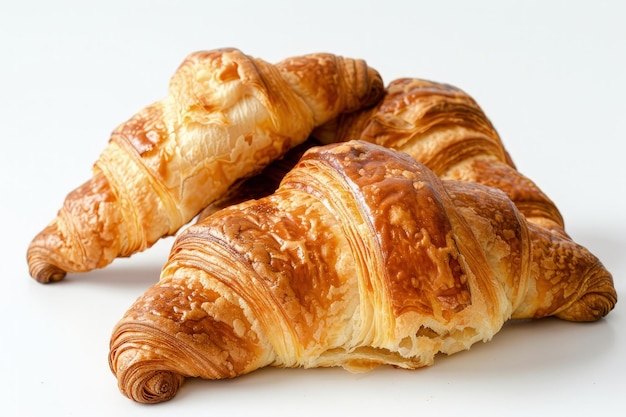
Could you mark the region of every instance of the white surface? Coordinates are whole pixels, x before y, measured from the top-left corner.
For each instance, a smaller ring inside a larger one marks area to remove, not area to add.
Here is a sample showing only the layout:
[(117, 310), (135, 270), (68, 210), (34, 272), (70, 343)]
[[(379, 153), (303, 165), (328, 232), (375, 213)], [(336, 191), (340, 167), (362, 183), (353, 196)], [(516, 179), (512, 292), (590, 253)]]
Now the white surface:
[(501, 134), (519, 169), (542, 187), (563, 212), (570, 235), (593, 251), (613, 273), (619, 295), (626, 291), (626, 196), (623, 154), (626, 83), (626, 48), (625, 3), (617, 1), (448, 2), (366, 1), (345, 3), (320, 0), (308, 2), (270, 2), (108, 1), (99, 6), (92, 2), (3, 2), (0, 6), (0, 107), (2, 142), (0, 153), (0, 218), (3, 223), (1, 249), (0, 416), (25, 416), (206, 415), (393, 415), (397, 412), (478, 415), (512, 415), (532, 412), (577, 415), (625, 412), (626, 320), (623, 299), (606, 319), (593, 324), (575, 324), (554, 320), (508, 324), (491, 342), (450, 357), (441, 357), (432, 368), (412, 372), (383, 368), (358, 376), (339, 369), (311, 370), (266, 369), (231, 381), (188, 381), (171, 402), (155, 406), (140, 406), (120, 395), (107, 363), (109, 332), (133, 300), (155, 281), (173, 240), (164, 240), (151, 250), (93, 273), (70, 276), (60, 284), (40, 285), (29, 277), (24, 254), (32, 237), (54, 216), (66, 194), (90, 176), (90, 167), (106, 144), (110, 131), (141, 108), (165, 94), (169, 77), (188, 52), (232, 46), (272, 62), (294, 55), (322, 51), (363, 58), (380, 71), (386, 82), (404, 75), (451, 83), (466, 90), (481, 104)]

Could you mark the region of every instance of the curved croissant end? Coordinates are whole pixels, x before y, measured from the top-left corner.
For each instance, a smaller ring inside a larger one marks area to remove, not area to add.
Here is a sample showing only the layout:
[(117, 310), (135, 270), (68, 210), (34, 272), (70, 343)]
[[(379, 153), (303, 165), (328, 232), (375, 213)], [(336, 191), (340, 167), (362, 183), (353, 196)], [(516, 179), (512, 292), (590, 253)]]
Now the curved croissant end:
[(156, 403), (166, 401), (173, 398), (184, 381), (184, 377), (180, 375), (171, 372), (157, 371), (147, 373), (140, 379), (136, 379), (136, 384), (132, 387), (132, 391), (128, 393), (130, 398), (138, 402), (145, 403)]
[(566, 320), (580, 322), (596, 321), (609, 313), (614, 307), (617, 301), (617, 296), (611, 275), (595, 255), (559, 230), (550, 229), (528, 222), (529, 232), (532, 238), (532, 263), (533, 279), (527, 290), (525, 299), (513, 314), (513, 318), (538, 318), (553, 316)]
[[(69, 252), (66, 250), (59, 250), (59, 248), (66, 249), (62, 242), (51, 242), (51, 240), (59, 241), (58, 236), (62, 236), (59, 232), (58, 221), (56, 219), (35, 237), (29, 246), (27, 252), (27, 259), (30, 275), (39, 282), (44, 283), (59, 281), (63, 279), (66, 275), (67, 271), (71, 268), (68, 264), (69, 257), (64, 255)], [(50, 248), (56, 248), (52, 251)], [(73, 252), (69, 251), (70, 255)]]
[(99, 173), (67, 196), (63, 206), (54, 220), (32, 240), (27, 251), (27, 259), (31, 276), (41, 283), (55, 282), (63, 279), (67, 272), (79, 272), (104, 266), (112, 261), (118, 254), (126, 239), (118, 239), (127, 235), (122, 228), (121, 217), (116, 200), (105, 177)]
[[(51, 260), (54, 256), (47, 248), (48, 245), (31, 244), (27, 255), (27, 259), (29, 266), (29, 272), (31, 276), (41, 283), (48, 283), (62, 280), (66, 274), (66, 270), (63, 269), (54, 264)], [(42, 231), (41, 235), (54, 235), (54, 231), (49, 229), (54, 229), (54, 225), (51, 225)], [(45, 239), (44, 237), (35, 240)]]
[[(185, 380), (184, 376), (174, 371), (168, 369), (167, 351), (171, 351), (171, 347), (158, 337), (154, 337), (154, 329), (148, 329), (142, 332), (135, 323), (135, 326), (128, 325), (124, 328), (120, 326), (115, 344), (112, 343), (109, 359), (110, 368), (117, 375), (120, 391), (132, 400), (142, 403), (156, 403), (166, 401), (174, 397), (178, 390)], [(152, 357), (150, 361), (141, 360), (146, 348), (152, 346), (160, 346), (159, 350), (164, 352), (161, 359), (156, 359)], [(130, 334), (133, 343), (124, 344)]]
[[(346, 114), (375, 105), (383, 96), (385, 89), (383, 81), (379, 73), (374, 69), (368, 66), (364, 60), (347, 58), (327, 53), (320, 53), (284, 59), (276, 65), (282, 76), (287, 79), (301, 98), (310, 108), (314, 109), (315, 125), (318, 126), (336, 117), (340, 114)], [(330, 86), (326, 88), (315, 88), (318, 86)], [(325, 103), (333, 103), (331, 106)]]
[(374, 103), (383, 92), (381, 76), (362, 61), (325, 54), (315, 54), (291, 59), (275, 65), (246, 55), (234, 48), (191, 53), (172, 76), (167, 96), (143, 109), (113, 131), (108, 144), (94, 165), (94, 178), (70, 194), (53, 222), (32, 241), (27, 254), (31, 275), (40, 282), (58, 281), (68, 272), (83, 272), (106, 266), (117, 257), (124, 257), (147, 249), (159, 239), (173, 234), (209, 204), (224, 195), (234, 183), (257, 173), (295, 146), (305, 141), (316, 124)]
[(607, 315), (614, 307), (617, 302), (617, 295), (611, 274), (598, 262), (589, 272), (583, 288), (580, 292), (579, 297), (566, 308), (554, 315), (559, 318), (570, 321), (583, 322), (588, 322), (595, 321)]

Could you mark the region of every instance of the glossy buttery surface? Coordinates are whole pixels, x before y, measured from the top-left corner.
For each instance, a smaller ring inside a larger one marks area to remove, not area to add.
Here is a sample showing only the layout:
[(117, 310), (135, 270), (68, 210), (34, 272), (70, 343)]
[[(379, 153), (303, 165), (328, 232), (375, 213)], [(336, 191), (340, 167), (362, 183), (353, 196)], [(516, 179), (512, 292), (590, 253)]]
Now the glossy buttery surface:
[(107, 362), (111, 330), (130, 305), (156, 282), (174, 241), (167, 237), (145, 252), (84, 275), (71, 274), (55, 285), (41, 285), (30, 278), (24, 253), (33, 236), (54, 217), (66, 193), (86, 178), (114, 127), (147, 104), (165, 95), (167, 82), (183, 58), (193, 50), (233, 46), (272, 62), (307, 52), (326, 51), (363, 59), (380, 71), (386, 82), (406, 76), (451, 83), (470, 93), (486, 111), (519, 169), (557, 203), (570, 235), (593, 251), (614, 276), (618, 295), (624, 294), (626, 231), (621, 220), (626, 209), (622, 180), (622, 154), (616, 150), (623, 117), (624, 77), (624, 8), (619, 2), (561, 3), (534, 2), (512, 5), (497, 1), (408, 3), (390, 1), (353, 4), (327, 1), (286, 7), (284, 2), (188, 2), (186, 8), (151, 2), (108, 2), (104, 5), (36, 1), (4, 3), (0, 15), (2, 42), (2, 117), (5, 148), (0, 154), (0, 212), (4, 221), (2, 247), (4, 300), (0, 305), (3, 321), (0, 351), (0, 414), (19, 416), (113, 415), (156, 416), (208, 413), (251, 415), (392, 415), (411, 411), (441, 415), (618, 414), (624, 410), (622, 376), (626, 370), (626, 320), (621, 299), (607, 318), (589, 325), (555, 319), (511, 321), (488, 343), (474, 343), (469, 352), (437, 357), (435, 366), (411, 372), (381, 366), (368, 373), (354, 375), (342, 369), (263, 369), (232, 380), (212, 381), (189, 379), (173, 401), (154, 406), (138, 405), (121, 395)]

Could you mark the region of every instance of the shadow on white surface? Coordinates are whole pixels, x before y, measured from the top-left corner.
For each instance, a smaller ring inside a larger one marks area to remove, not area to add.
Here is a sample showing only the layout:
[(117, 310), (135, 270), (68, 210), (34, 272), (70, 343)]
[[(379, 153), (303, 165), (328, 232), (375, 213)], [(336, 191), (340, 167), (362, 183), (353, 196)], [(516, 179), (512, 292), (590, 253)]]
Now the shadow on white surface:
[(512, 385), (528, 384), (529, 389), (550, 380), (550, 375), (566, 375), (573, 370), (576, 375), (582, 375), (597, 366), (596, 362), (613, 349), (617, 349), (615, 330), (608, 318), (594, 323), (572, 323), (550, 318), (538, 320), (511, 321), (487, 344), (478, 343), (469, 350), (449, 356), (437, 356), (434, 366), (413, 370), (404, 370), (383, 366), (366, 373), (352, 374), (340, 368), (304, 369), (265, 368), (247, 375), (228, 380), (210, 381), (198, 379), (187, 379), (177, 395), (171, 402), (181, 403), (199, 401), (209, 402), (218, 398), (223, 402), (254, 401), (254, 397), (290, 398), (292, 402), (315, 402), (320, 399), (331, 401), (338, 398), (341, 403), (358, 403), (365, 404), (376, 402), (375, 398), (362, 398), (361, 392), (377, 392), (381, 394), (401, 397), (405, 391), (412, 391), (413, 399), (424, 400), (450, 385), (456, 385), (471, 390), (483, 385), (492, 386), (494, 390), (505, 389), (499, 383)]
[(138, 290), (142, 291), (159, 281), (162, 265), (156, 263), (153, 265), (133, 265), (129, 264), (120, 266), (114, 265), (103, 269), (91, 271), (86, 273), (72, 274), (68, 274), (65, 279), (57, 283), (48, 284), (50, 285), (86, 287), (107, 287), (110, 289), (119, 288), (121, 291)]

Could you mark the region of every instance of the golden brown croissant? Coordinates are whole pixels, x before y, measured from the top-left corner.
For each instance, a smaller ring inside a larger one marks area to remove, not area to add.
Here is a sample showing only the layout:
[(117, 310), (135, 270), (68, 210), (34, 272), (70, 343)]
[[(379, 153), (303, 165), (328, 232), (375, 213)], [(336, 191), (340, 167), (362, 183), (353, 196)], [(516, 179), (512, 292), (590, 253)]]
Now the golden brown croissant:
[(617, 300), (611, 276), (593, 255), (573, 241), (527, 221), (503, 191), (467, 181), (442, 180), (408, 155), (360, 140), (309, 149), (273, 195), (224, 208), (185, 230), (177, 237), (159, 281), (134, 303), (113, 331), (109, 361), (122, 392), (135, 401), (151, 403), (169, 400), (188, 376), (214, 379), (235, 377), (265, 366), (294, 367), (341, 366), (358, 372), (383, 364), (411, 369), (432, 364), (437, 353), (451, 354), (492, 338), (507, 319), (554, 315), (569, 320), (595, 320), (609, 313)]
[(530, 222), (548, 227), (557, 233), (564, 233), (563, 218), (554, 203), (530, 180), (518, 172), (493, 125), (473, 98), (463, 91), (450, 85), (412, 78), (402, 78), (392, 81), (387, 87), (385, 96), (377, 106), (347, 115), (342, 115), (315, 130), (312, 134), (324, 143), (358, 139), (374, 143), (405, 152), (424, 164), (443, 179), (456, 179), (480, 183), (504, 190)]
[(40, 282), (55, 281), (64, 278), (66, 272), (79, 272), (104, 267), (118, 257), (130, 256), (149, 247), (163, 236), (172, 235), (212, 201), (219, 197), (238, 179), (255, 174), (269, 163), (306, 139), (313, 128), (341, 114), (376, 104), (384, 89), (380, 75), (363, 61), (339, 57), (331, 54), (313, 54), (287, 59), (274, 65), (246, 55), (234, 48), (190, 54), (173, 76), (167, 97), (142, 110), (114, 131), (107, 146), (95, 164), (92, 178), (69, 194), (57, 216), (31, 243), (27, 256), (31, 275)]

